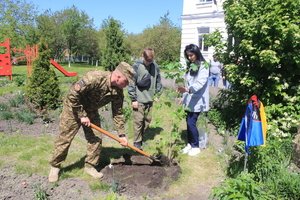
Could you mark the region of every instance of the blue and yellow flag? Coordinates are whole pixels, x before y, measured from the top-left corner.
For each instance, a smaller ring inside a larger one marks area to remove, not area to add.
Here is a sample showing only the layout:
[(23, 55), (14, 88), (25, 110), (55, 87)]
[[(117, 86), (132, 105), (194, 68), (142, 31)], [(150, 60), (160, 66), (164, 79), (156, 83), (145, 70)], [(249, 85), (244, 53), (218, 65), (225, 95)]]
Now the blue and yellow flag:
[(266, 135), (267, 125), (266, 116), (262, 102), (259, 101), (256, 95), (253, 95), (248, 101), (246, 111), (241, 123), (238, 135), (238, 140), (245, 141), (245, 149), (248, 154), (249, 152), (249, 147), (252, 146), (257, 146), (264, 145), (266, 142)]

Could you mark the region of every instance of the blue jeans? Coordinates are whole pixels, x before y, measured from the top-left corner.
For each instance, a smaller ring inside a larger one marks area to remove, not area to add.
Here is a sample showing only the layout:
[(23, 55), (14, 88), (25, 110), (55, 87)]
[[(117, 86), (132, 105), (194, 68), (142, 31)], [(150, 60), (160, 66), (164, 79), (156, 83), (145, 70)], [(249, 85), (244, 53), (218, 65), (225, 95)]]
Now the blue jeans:
[(197, 120), (199, 116), (200, 112), (187, 112), (186, 118), (187, 126), (187, 136), (188, 142), (191, 146), (193, 148), (199, 148), (199, 134), (197, 126)]
[(211, 86), (218, 87), (219, 80), (220, 78), (220, 74), (215, 74), (211, 73), (209, 79), (209, 85)]
[(231, 85), (228, 81), (229, 80), (223, 79), (223, 85), (225, 89), (229, 89)]

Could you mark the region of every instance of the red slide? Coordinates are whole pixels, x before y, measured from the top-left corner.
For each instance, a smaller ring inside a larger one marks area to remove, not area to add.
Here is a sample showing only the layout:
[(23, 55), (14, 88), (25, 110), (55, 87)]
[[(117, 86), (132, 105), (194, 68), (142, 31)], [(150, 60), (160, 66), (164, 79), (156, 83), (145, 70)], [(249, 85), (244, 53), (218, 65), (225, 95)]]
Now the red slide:
[(60, 65), (52, 59), (51, 58), (50, 63), (62, 73), (66, 76), (70, 77), (75, 76), (77, 76), (77, 73), (75, 72), (69, 72), (67, 71)]

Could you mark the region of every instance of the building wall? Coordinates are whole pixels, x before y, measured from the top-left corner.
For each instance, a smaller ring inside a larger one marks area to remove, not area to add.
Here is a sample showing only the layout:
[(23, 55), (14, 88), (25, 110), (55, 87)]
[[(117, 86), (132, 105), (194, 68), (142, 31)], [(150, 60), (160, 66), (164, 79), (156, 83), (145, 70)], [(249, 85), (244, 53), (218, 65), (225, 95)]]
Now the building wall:
[(180, 62), (185, 66), (185, 61), (183, 51), (184, 53), (185, 46), (192, 43), (198, 45), (201, 49), (202, 54), (207, 60), (211, 59), (214, 51), (214, 50), (211, 46), (207, 49), (200, 47), (199, 38), (199, 34), (200, 36), (204, 29), (204, 32), (209, 31), (206, 33), (211, 33), (218, 29), (222, 32), (224, 39), (228, 38), (227, 37), (226, 28), (224, 21), (224, 12), (222, 8), (223, 0), (215, 0), (216, 4), (215, 5), (214, 0), (183, 0), (183, 13), (181, 17), (182, 21), (181, 49), (180, 58)]

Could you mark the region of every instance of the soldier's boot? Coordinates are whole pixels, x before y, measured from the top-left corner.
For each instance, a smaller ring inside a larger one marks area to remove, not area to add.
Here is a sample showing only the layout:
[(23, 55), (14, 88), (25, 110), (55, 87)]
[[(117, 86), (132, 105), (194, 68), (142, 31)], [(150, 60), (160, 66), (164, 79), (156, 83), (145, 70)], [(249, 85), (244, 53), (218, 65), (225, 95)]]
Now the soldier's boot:
[(60, 168), (51, 166), (50, 172), (48, 178), (49, 182), (56, 182), (58, 181), (59, 171), (60, 173)]
[(84, 169), (85, 173), (86, 173), (97, 179), (101, 179), (103, 177), (103, 173), (99, 172), (93, 167), (85, 167)]

